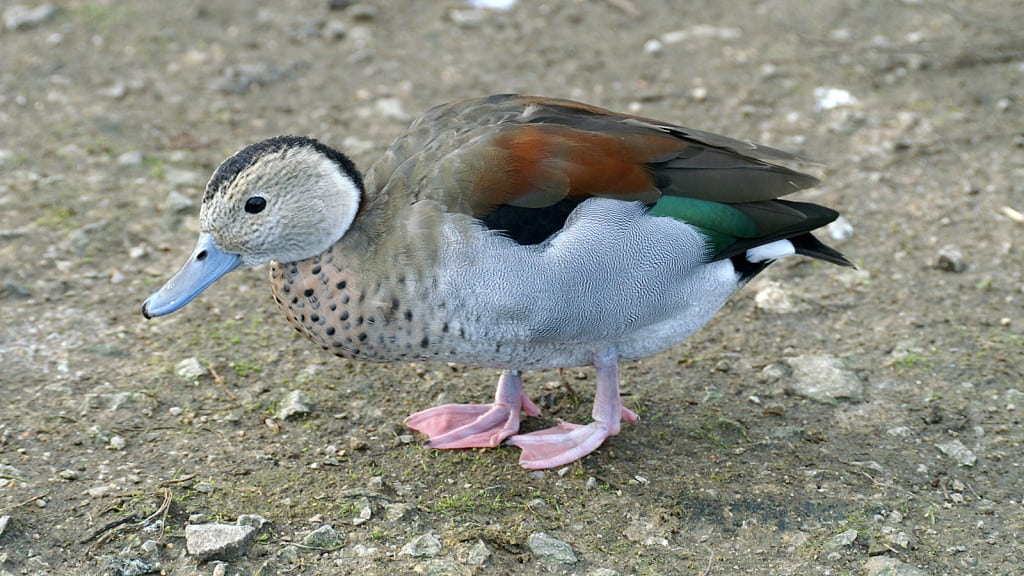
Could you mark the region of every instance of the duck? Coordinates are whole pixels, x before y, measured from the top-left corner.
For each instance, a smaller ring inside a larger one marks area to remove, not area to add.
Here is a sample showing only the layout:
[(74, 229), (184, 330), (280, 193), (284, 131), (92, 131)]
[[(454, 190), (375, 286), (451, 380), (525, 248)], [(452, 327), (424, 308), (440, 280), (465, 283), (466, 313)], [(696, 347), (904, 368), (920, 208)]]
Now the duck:
[[(833, 208), (780, 198), (819, 183), (817, 178), (789, 167), (804, 160), (780, 150), (648, 118), (558, 98), (503, 94), (439, 104), (418, 117), (363, 175), (344, 153), (310, 137), (282, 135), (248, 145), (225, 160), (215, 171), (202, 194), (197, 245), (180, 269), (142, 304), (147, 319), (178, 311), (229, 271), (268, 264), (272, 297), (292, 327), (324, 350), (341, 357), (372, 362), (441, 361), (501, 370), (493, 403), (441, 405), (411, 414), (404, 424), (430, 438), (426, 446), (437, 449), (494, 448), (504, 443), (521, 449), (519, 464), (528, 469), (558, 468), (587, 456), (639, 416), (621, 401), (618, 363), (648, 357), (683, 341), (710, 320), (734, 293), (778, 259), (798, 255), (850, 267), (852, 262), (811, 233), (839, 217)], [(541, 411), (523, 390), (522, 370), (594, 366), (596, 380), (591, 423), (559, 422), (552, 427), (520, 434), (521, 416), (537, 417)]]

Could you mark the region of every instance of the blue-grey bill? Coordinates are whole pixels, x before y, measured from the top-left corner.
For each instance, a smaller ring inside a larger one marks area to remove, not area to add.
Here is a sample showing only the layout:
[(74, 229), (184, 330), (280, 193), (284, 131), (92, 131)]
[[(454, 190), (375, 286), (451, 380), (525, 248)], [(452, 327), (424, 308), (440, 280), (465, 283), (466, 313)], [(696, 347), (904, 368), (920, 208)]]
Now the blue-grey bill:
[(201, 233), (195, 249), (185, 264), (157, 291), (152, 294), (143, 304), (142, 313), (147, 318), (165, 315), (182, 308), (218, 279), (240, 266), (242, 261), (239, 255), (224, 252), (216, 243), (209, 233)]

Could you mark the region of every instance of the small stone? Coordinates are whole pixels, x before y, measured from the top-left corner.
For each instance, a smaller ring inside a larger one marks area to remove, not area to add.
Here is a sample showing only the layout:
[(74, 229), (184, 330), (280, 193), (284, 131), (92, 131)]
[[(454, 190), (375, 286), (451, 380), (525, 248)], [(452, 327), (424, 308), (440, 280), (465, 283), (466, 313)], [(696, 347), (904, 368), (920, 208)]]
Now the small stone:
[(405, 111), (401, 102), (398, 98), (387, 97), (376, 100), (374, 104), (374, 109), (377, 115), (384, 118), (400, 121), (408, 121), (409, 115)]
[(144, 160), (144, 156), (142, 152), (138, 150), (134, 150), (132, 151), (128, 151), (123, 153), (118, 156), (116, 161), (118, 165), (125, 166), (137, 166), (142, 164)]
[(264, 62), (242, 64), (226, 68), (220, 77), (210, 83), (210, 89), (225, 93), (245, 93), (252, 87), (270, 84), (294, 76), (292, 73), (278, 68)]
[(57, 6), (47, 3), (32, 8), (22, 5), (12, 5), (7, 7), (3, 13), (3, 19), (5, 27), (11, 31), (27, 30), (38, 26), (53, 18), (58, 12)]
[(227, 564), (224, 562), (219, 561), (215, 561), (212, 563), (214, 567), (212, 571), (211, 576), (225, 576)]
[(543, 480), (545, 476), (545, 472), (542, 470), (533, 470), (526, 473), (529, 478), (535, 480)]
[(206, 481), (200, 481), (195, 484), (192, 488), (196, 491), (200, 493), (207, 494), (211, 494), (215, 491), (213, 486), (210, 482)]
[(620, 572), (613, 569), (607, 568), (596, 568), (587, 572), (585, 576), (621, 576)]
[(467, 9), (453, 9), (448, 11), (447, 15), (450, 21), (458, 27), (466, 29), (479, 28), (489, 17), (487, 10), (472, 8)]
[(233, 558), (245, 552), (251, 543), (256, 531), (252, 526), (242, 526), (227, 524), (211, 524), (190, 525), (185, 526), (186, 551), (199, 562), (215, 559), (226, 560)]
[(348, 14), (355, 22), (369, 22), (375, 20), (379, 15), (379, 9), (376, 4), (360, 2), (352, 5), (348, 10)]
[(785, 359), (784, 363), (790, 367), (792, 371), (790, 382), (793, 391), (799, 395), (826, 404), (834, 404), (841, 400), (860, 401), (863, 397), (864, 383), (857, 375), (845, 367), (841, 359), (828, 355), (805, 355)]
[(89, 488), (85, 493), (92, 498), (100, 498), (107, 495), (112, 489), (109, 485), (100, 485)]
[(403, 546), (399, 552), (399, 556), (405, 555), (415, 557), (433, 557), (438, 555), (442, 551), (442, 546), (437, 537), (430, 533), (427, 533), (414, 538)]
[(406, 517), (413, 508), (410, 504), (404, 503), (389, 503), (384, 506), (384, 520), (390, 523), (397, 522)]
[(928, 573), (916, 567), (904, 563), (894, 558), (883, 556), (874, 556), (864, 563), (863, 570), (865, 576), (929, 576)]
[(152, 565), (140, 558), (132, 558), (108, 557), (104, 563), (104, 574), (111, 576), (139, 576), (151, 573), (154, 569)]
[(798, 309), (790, 292), (784, 288), (778, 282), (769, 282), (756, 293), (754, 300), (757, 309), (776, 314), (786, 314), (791, 313)]
[(343, 537), (329, 524), (324, 524), (306, 535), (302, 540), (302, 545), (311, 548), (322, 550), (333, 550), (339, 548), (343, 543)]
[(0, 537), (2, 537), (10, 521), (11, 517), (10, 515), (0, 516)]
[(851, 223), (843, 216), (838, 217), (825, 228), (831, 239), (838, 241), (846, 240), (852, 237), (854, 233), (854, 229)]
[(899, 426), (890, 428), (885, 432), (891, 436), (901, 438), (906, 438), (912, 436), (912, 431), (909, 427), (905, 426)]
[(197, 171), (173, 166), (166, 166), (163, 172), (163, 179), (168, 183), (172, 185), (190, 188), (201, 183), (204, 176)]
[(111, 437), (108, 443), (108, 447), (112, 450), (119, 451), (125, 448), (127, 443), (124, 437), (117, 435)]
[(284, 562), (293, 564), (297, 562), (299, 558), (299, 548), (294, 545), (288, 545), (281, 549), (277, 553), (277, 557)]
[(277, 418), (281, 420), (286, 420), (305, 415), (311, 413), (314, 409), (314, 404), (310, 398), (301, 390), (291, 390), (280, 403), (277, 414)]
[(592, 490), (597, 489), (599, 485), (596, 477), (591, 476), (587, 478), (585, 486), (588, 490)]
[(976, 463), (978, 457), (959, 440), (952, 440), (951, 442), (935, 445), (938, 450), (953, 460), (958, 466), (965, 467), (973, 467)]
[(197, 380), (208, 373), (207, 369), (198, 358), (192, 357), (178, 362), (175, 367), (175, 374), (180, 377), (189, 380)]
[(825, 549), (829, 551), (836, 551), (848, 547), (854, 543), (858, 536), (857, 530), (849, 529), (827, 539), (824, 544)]
[(362, 525), (371, 519), (372, 515), (372, 507), (368, 498), (364, 496), (358, 498), (355, 503), (355, 506), (359, 512), (357, 517), (353, 518), (352, 523), (356, 526)]
[(478, 538), (466, 551), (463, 560), (464, 563), (470, 566), (482, 566), (488, 561), (491, 555), (491, 552), (486, 543), (479, 539)]
[(171, 190), (163, 201), (164, 210), (170, 214), (177, 214), (191, 211), (195, 204), (195, 202), (192, 198), (181, 193), (175, 190)]
[(270, 520), (258, 514), (240, 514), (236, 520), (236, 525), (243, 526), (250, 526), (256, 530), (256, 536), (257, 536), (268, 531), (271, 524)]
[(946, 272), (957, 273), (962, 273), (967, 269), (967, 265), (959, 248), (954, 245), (946, 245), (941, 248), (938, 253), (933, 267)]
[(202, 524), (206, 523), (206, 515), (203, 513), (193, 513), (188, 516), (188, 524)]
[(664, 50), (664, 44), (658, 39), (649, 39), (644, 43), (643, 50), (644, 54), (656, 55), (660, 55)]
[(65, 469), (58, 473), (58, 477), (63, 480), (69, 481), (73, 481), (79, 478), (79, 473), (75, 470), (69, 469)]
[(571, 546), (567, 543), (550, 536), (543, 532), (538, 532), (530, 535), (527, 540), (527, 545), (534, 554), (543, 561), (564, 565), (571, 565), (577, 563), (578, 559)]
[(141, 547), (144, 552), (152, 559), (159, 559), (159, 556), (161, 547), (160, 543), (155, 540), (147, 540), (142, 543)]
[(321, 30), (321, 37), (326, 40), (333, 41), (338, 41), (343, 39), (348, 33), (348, 29), (344, 22), (337, 20), (328, 20)]

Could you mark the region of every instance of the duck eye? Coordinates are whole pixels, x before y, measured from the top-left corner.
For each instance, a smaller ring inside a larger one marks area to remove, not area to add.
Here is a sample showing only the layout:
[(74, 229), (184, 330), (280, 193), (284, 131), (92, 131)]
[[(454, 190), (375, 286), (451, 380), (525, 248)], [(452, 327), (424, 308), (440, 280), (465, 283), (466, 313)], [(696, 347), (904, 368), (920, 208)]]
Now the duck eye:
[(247, 199), (244, 206), (245, 212), (252, 214), (256, 214), (262, 211), (266, 207), (267, 201), (262, 197), (254, 196)]

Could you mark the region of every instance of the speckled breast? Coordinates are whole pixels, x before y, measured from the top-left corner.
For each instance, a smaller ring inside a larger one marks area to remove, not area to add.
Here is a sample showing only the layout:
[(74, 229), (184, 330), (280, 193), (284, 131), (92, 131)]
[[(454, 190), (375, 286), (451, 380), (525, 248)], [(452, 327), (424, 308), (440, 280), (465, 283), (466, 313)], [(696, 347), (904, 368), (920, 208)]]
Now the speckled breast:
[(448, 356), (445, 344), (451, 331), (449, 325), (430, 307), (421, 305), (428, 299), (419, 284), (399, 271), (390, 276), (374, 275), (369, 281), (350, 267), (345, 267), (333, 247), (321, 255), (304, 261), (289, 263), (272, 262), (270, 268), (272, 290), (276, 301), (290, 323), (296, 330), (328, 351), (342, 357), (371, 361), (412, 360)]

